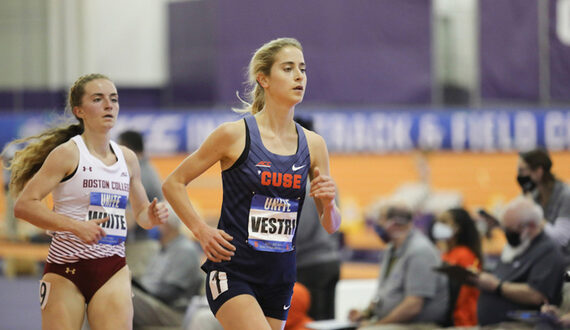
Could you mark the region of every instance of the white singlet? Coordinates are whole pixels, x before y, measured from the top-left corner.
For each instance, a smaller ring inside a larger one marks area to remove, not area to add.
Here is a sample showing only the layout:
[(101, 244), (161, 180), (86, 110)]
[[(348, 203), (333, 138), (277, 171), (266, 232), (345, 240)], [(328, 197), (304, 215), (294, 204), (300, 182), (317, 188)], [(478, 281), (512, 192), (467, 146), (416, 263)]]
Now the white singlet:
[(89, 245), (82, 242), (77, 236), (70, 232), (50, 232), (53, 237), (50, 246), (47, 262), (60, 264), (77, 262), (81, 259), (95, 259), (116, 255), (124, 257), (125, 253), (124, 243), (127, 231), (126, 226), (125, 212), (129, 191), (130, 178), (127, 165), (120, 147), (115, 142), (110, 141), (111, 147), (118, 161), (108, 167), (101, 160), (90, 154), (81, 136), (77, 135), (71, 139), (77, 146), (79, 150), (79, 162), (76, 170), (71, 177), (60, 183), (53, 191), (54, 211), (67, 216), (78, 221), (85, 221), (109, 216), (110, 220), (101, 225), (107, 234), (98, 244)]

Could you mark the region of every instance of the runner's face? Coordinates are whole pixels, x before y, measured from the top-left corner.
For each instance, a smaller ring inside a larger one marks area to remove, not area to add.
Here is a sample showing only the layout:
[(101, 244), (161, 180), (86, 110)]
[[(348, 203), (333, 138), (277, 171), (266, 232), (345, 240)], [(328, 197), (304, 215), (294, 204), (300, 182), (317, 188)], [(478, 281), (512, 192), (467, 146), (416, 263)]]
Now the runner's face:
[(118, 94), (115, 85), (110, 81), (106, 79), (96, 79), (87, 83), (84, 88), (85, 92), (82, 98), (82, 102), (80, 106), (74, 107), (74, 112), (77, 117), (82, 119), (86, 128), (90, 127), (94, 129), (101, 128), (109, 129), (113, 127), (116, 121), (118, 115), (119, 109)]
[(266, 92), (276, 99), (286, 103), (293, 105), (300, 103), (303, 99), (307, 82), (305, 69), (306, 67), (303, 54), (301, 50), (291, 45), (280, 50), (275, 56), (275, 61), (271, 69), (269, 77), (266, 77)]

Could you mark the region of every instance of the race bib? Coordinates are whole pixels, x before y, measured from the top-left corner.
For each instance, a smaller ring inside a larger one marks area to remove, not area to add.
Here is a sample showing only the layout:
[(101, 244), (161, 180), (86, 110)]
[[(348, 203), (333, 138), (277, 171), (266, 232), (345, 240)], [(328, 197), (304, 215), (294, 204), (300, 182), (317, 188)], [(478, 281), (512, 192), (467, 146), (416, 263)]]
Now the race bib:
[(297, 223), (298, 200), (285, 199), (276, 197), (269, 197), (261, 195), (254, 195), (251, 204), (248, 223), (248, 244), (256, 250), (270, 252), (286, 252), (294, 250), (292, 242)]
[(127, 230), (125, 215), (125, 211), (127, 204), (127, 196), (123, 195), (109, 193), (95, 192), (91, 192), (90, 197), (90, 203), (87, 215), (87, 220), (98, 219), (104, 218), (108, 216), (111, 218), (108, 221), (99, 225), (105, 230), (106, 236), (101, 239), (98, 243), (104, 244), (115, 245), (122, 243), (126, 240)]
[(48, 302), (49, 295), (51, 287), (51, 283), (46, 281), (40, 280), (39, 293), (40, 302), (41, 310), (44, 310)]

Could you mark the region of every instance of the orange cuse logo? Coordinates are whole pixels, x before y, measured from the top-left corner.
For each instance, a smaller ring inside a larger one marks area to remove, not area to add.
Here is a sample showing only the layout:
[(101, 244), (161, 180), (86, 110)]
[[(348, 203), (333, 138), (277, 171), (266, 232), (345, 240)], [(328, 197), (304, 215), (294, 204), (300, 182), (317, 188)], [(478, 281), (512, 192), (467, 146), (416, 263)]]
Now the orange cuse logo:
[(260, 176), (261, 180), (261, 184), (265, 186), (269, 186), (289, 188), (300, 189), (301, 180), (302, 176), (299, 174), (282, 173), (274, 172), (263, 171)]

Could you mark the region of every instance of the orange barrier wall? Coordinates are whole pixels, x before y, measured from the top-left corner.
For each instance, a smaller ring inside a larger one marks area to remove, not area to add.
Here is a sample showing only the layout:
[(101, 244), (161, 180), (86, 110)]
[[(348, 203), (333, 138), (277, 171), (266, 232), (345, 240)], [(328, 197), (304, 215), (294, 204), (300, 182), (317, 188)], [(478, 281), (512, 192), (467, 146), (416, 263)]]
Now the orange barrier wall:
[[(481, 206), (490, 207), (494, 204), (501, 201), (505, 202), (519, 194), (520, 190), (516, 182), (516, 170), (518, 155), (514, 153), (468, 153), (436, 152), (427, 155), (426, 160), (431, 172), (431, 185), (433, 190), (455, 190), (463, 195), (465, 206), (470, 209)], [(366, 207), (379, 196), (389, 195), (402, 183), (418, 181), (417, 158), (419, 154), (413, 153), (404, 154), (370, 155), (330, 155), (331, 172), (338, 185), (341, 201), (353, 204), (358, 208)], [(189, 195), (205, 217), (218, 218), (222, 198), (220, 170), (219, 166), (215, 166), (189, 185)], [(570, 152), (553, 152), (551, 156), (553, 161), (553, 173), (565, 181), (570, 181)], [(184, 158), (184, 154), (170, 157), (156, 157), (151, 160), (164, 179)]]
[[(516, 182), (517, 153), (469, 153), (435, 152), (422, 156), (418, 153), (411, 153), (376, 155), (330, 155), (331, 172), (338, 185), (343, 215), (343, 228), (346, 245), (356, 249), (379, 249), (384, 246), (372, 230), (364, 226), (363, 213), (365, 208), (379, 197), (390, 195), (401, 185), (407, 182), (416, 182), (420, 179), (419, 161), (425, 161), (429, 170), (432, 190), (453, 190), (462, 194), (465, 207), (472, 211), (479, 207), (484, 207), (492, 211), (495, 206), (503, 204), (520, 193), (520, 189)], [(219, 166), (215, 166), (189, 185), (189, 195), (203, 217), (214, 223), (218, 220), (222, 198), (220, 170)], [(566, 182), (570, 182), (570, 152), (552, 152), (551, 156), (553, 161), (553, 173)], [(151, 160), (164, 179), (184, 158), (184, 155), (169, 157), (157, 157)], [(505, 241), (503, 234), (495, 232), (492, 239), (483, 239), (483, 248), (486, 253), (499, 254)]]
[[(407, 182), (418, 182), (420, 175), (418, 169), (418, 153), (403, 153), (380, 155), (331, 155), (331, 172), (338, 185), (343, 215), (343, 229), (346, 234), (347, 245), (354, 248), (367, 249), (381, 248), (383, 245), (372, 231), (363, 226), (363, 209), (379, 197), (390, 195), (401, 185)], [(491, 211), (496, 204), (503, 204), (521, 192), (515, 180), (518, 155), (514, 153), (469, 153), (435, 152), (427, 155), (422, 159), (427, 163), (431, 176), (431, 189), (436, 190), (453, 190), (462, 193), (465, 207), (473, 211), (478, 207), (485, 207)], [(190, 184), (188, 190), (191, 199), (201, 215), (212, 224), (218, 220), (222, 199), (222, 186), (219, 166), (217, 164)], [(566, 182), (570, 182), (570, 152), (555, 152), (551, 154), (554, 163), (553, 172)], [(153, 157), (151, 161), (158, 171), (161, 177), (165, 178), (184, 159), (185, 154), (165, 157)], [(499, 252), (505, 238), (498, 240), (494, 239), (484, 243), (485, 250), (492, 253)], [(0, 191), (0, 212), (4, 212), (4, 194)]]

